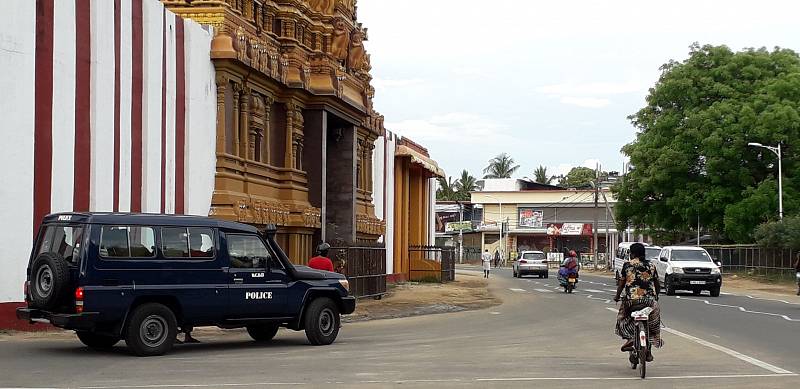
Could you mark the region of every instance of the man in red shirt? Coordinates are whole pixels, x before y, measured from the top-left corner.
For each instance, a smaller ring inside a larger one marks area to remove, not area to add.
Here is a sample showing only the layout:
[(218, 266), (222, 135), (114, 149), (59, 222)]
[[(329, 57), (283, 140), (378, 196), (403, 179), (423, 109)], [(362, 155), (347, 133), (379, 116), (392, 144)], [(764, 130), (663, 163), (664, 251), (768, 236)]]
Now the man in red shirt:
[(328, 252), (330, 248), (329, 244), (323, 242), (323, 243), (319, 245), (317, 249), (318, 255), (309, 260), (308, 265), (311, 268), (319, 270), (324, 270), (333, 272), (334, 270), (332, 261), (328, 257)]

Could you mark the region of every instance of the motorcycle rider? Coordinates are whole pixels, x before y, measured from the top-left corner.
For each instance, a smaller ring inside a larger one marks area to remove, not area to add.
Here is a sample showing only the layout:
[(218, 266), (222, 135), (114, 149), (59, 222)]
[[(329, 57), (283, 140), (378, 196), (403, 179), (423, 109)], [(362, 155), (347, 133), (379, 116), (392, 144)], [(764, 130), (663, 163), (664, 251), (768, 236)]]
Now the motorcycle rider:
[[(660, 334), (661, 323), (660, 318), (660, 309), (657, 302), (660, 291), (660, 284), (655, 266), (646, 258), (644, 245), (640, 243), (635, 243), (630, 246), (630, 259), (623, 265), (614, 301), (619, 302), (622, 296), (622, 302), (617, 316), (615, 333), (626, 341), (620, 349), (624, 352), (630, 351), (634, 345), (635, 331), (635, 325), (630, 313), (649, 307), (653, 309), (649, 316), (648, 323), (648, 329), (651, 344), (659, 349), (663, 344)], [(651, 352), (647, 357), (648, 362), (654, 360)]]
[(565, 258), (562, 262), (559, 269), (559, 279), (565, 282), (569, 274), (574, 274), (577, 279), (580, 268), (580, 264), (577, 257), (577, 253), (573, 250), (570, 250)]

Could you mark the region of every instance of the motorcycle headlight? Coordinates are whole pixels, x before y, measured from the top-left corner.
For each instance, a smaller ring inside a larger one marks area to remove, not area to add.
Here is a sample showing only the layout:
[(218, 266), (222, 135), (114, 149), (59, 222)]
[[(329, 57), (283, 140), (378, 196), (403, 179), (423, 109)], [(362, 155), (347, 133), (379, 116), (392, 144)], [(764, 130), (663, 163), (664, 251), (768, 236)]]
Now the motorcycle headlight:
[(680, 267), (672, 267), (672, 269), (673, 273), (682, 274), (684, 273), (682, 268)]
[(349, 285), (349, 281), (345, 279), (338, 279), (339, 283), (349, 292), (350, 290)]
[(721, 272), (719, 268), (712, 268), (711, 270), (711, 274), (716, 275), (722, 274), (721, 273)]

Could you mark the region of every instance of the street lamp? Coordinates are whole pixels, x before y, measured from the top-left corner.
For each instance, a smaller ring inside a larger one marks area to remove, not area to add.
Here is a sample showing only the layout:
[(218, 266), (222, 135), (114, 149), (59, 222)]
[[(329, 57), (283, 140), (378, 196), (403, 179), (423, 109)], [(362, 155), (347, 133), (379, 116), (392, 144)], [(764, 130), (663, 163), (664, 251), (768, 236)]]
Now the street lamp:
[(503, 261), (505, 261), (505, 257), (504, 252), (505, 246), (503, 240), (503, 221), (502, 204), (502, 200), (494, 196), (488, 194), (484, 194), (484, 196), (494, 199), (499, 202), (500, 211), (499, 209), (500, 225), (500, 252), (501, 256), (503, 259)]
[(763, 148), (767, 149), (777, 155), (778, 159), (778, 176), (779, 214), (779, 218), (782, 222), (783, 216), (782, 188), (782, 162), (781, 145), (779, 142), (777, 147), (762, 145), (764, 144), (754, 142), (750, 142), (747, 146)]

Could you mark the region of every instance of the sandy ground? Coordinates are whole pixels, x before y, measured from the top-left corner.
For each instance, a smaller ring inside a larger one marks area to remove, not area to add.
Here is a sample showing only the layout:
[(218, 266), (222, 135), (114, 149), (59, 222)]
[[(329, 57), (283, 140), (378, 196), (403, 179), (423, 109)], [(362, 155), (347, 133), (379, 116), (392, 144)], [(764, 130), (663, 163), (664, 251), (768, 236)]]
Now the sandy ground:
[(387, 294), (381, 300), (363, 299), (358, 301), (356, 310), (353, 314), (345, 316), (344, 321), (349, 322), (403, 317), (437, 313), (453, 312), (484, 308), (500, 304), (500, 300), (492, 296), (488, 289), (488, 281), (483, 278), (481, 273), (475, 272), (459, 271), (454, 282), (441, 284), (435, 283), (419, 283), (411, 282), (391, 286)]

